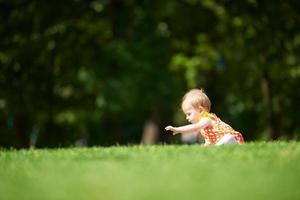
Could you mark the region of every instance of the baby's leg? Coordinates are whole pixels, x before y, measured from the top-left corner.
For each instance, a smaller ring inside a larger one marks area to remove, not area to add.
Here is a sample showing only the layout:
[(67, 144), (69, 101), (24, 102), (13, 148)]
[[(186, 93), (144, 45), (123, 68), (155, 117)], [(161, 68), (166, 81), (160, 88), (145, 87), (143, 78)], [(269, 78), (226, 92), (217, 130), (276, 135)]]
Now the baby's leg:
[(223, 136), (216, 144), (216, 146), (218, 146), (228, 144), (237, 144), (238, 142), (233, 135), (229, 134), (227, 134)]

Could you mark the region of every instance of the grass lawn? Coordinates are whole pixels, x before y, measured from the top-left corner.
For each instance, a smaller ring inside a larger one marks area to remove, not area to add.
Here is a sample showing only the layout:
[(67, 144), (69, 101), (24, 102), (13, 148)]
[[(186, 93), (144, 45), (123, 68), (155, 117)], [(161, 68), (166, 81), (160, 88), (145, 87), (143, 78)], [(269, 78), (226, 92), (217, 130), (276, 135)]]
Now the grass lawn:
[(147, 199), (151, 200), (162, 199), (179, 200), (204, 199), (244, 199), (255, 200), (259, 199), (286, 200), (300, 199), (300, 142), (294, 142), (290, 143), (284, 142), (274, 143), (250, 143), (243, 145), (237, 145), (218, 147), (206, 147), (198, 145), (185, 146), (181, 145), (135, 146), (124, 147), (120, 146), (105, 148), (87, 148), (77, 149), (73, 148), (61, 149), (27, 150), (0, 150), (0, 200), (21, 199), (35, 200), (60, 199), (74, 200), (78, 199), (131, 200), (142, 200)]

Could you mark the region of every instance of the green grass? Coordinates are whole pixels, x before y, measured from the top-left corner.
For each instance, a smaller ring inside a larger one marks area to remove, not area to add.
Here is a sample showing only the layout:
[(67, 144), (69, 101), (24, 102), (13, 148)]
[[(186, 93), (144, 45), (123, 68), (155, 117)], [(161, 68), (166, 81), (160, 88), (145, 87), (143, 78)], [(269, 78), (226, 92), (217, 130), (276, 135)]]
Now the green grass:
[(81, 199), (129, 200), (184, 199), (264, 199), (282, 199), (287, 200), (300, 199), (300, 143), (295, 142), (289, 143), (280, 142), (276, 143), (250, 143), (243, 145), (216, 147), (205, 147), (197, 145), (189, 146), (164, 145), (160, 146), (140, 146), (100, 148), (69, 149), (25, 150), (18, 151), (14, 150), (0, 150), (0, 199), (6, 200), (15, 199), (36, 199), (40, 200), (53, 199), (68, 199), (72, 200)]

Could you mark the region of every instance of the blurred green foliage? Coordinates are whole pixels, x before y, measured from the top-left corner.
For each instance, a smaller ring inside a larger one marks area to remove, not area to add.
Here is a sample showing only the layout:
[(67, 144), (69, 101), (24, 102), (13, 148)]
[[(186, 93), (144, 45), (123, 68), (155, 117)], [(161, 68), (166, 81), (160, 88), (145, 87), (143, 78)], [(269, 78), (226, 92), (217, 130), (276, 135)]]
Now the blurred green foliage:
[[(297, 115), (300, 110), (299, 102), (300, 96), (296, 89), (299, 84), (300, 70), (299, 58), (300, 36), (299, 21), (300, 23), (299, 1), (268, 1), (188, 0), (167, 1), (149, 0), (140, 1), (130, 0), (77, 0), (55, 1), (20, 0), (0, 0), (0, 113), (0, 146), (26, 147), (33, 143), (38, 147), (65, 146), (73, 145), (80, 138), (87, 140), (89, 145), (104, 145), (134, 143), (139, 143), (145, 121), (150, 119), (155, 121), (161, 129), (166, 125), (172, 123), (181, 124), (185, 122), (178, 117), (181, 97), (188, 88), (203, 87), (213, 102), (212, 111), (243, 133), (247, 140), (268, 139), (299, 139), (300, 131), (299, 121)], [(160, 141), (166, 141), (166, 137), (161, 137)]]

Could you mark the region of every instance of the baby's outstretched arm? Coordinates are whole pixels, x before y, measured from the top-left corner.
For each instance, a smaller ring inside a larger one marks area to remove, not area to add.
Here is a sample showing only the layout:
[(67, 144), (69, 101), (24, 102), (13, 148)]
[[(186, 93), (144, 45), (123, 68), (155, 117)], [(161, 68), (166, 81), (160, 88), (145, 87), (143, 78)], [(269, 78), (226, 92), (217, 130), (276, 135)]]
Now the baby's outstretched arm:
[(205, 117), (198, 122), (193, 124), (178, 127), (168, 126), (165, 129), (165, 130), (174, 132), (173, 133), (173, 135), (180, 133), (183, 134), (187, 134), (191, 133), (196, 132), (207, 126), (211, 125), (211, 120), (207, 117)]

